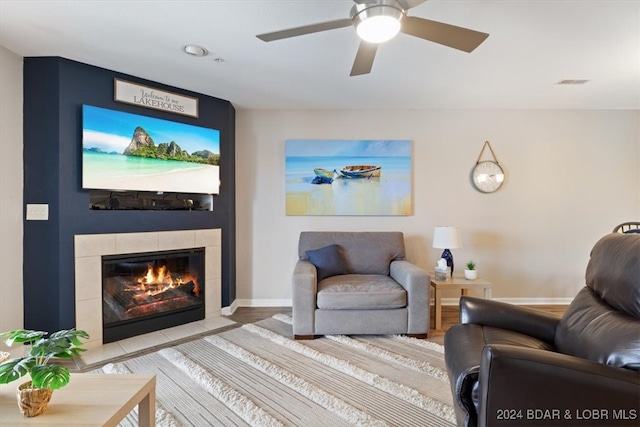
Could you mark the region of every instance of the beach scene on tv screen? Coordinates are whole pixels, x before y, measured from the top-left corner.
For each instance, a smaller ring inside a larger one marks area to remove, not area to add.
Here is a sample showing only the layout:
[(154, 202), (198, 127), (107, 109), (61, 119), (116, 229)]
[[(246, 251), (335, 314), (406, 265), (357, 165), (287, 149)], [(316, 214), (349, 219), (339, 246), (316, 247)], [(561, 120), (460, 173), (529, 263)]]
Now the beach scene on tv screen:
[(82, 169), (83, 189), (97, 189), (212, 194), (217, 194), (219, 190), (220, 134), (218, 130), (91, 106), (83, 104)]

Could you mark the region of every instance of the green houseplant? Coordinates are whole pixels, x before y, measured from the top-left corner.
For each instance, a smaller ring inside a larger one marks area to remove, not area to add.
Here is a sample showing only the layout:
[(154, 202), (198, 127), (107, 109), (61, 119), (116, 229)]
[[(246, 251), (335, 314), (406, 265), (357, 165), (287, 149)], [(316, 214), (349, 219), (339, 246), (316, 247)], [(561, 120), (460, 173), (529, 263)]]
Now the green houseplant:
[(474, 261), (468, 261), (466, 265), (465, 274), (465, 278), (468, 280), (474, 280), (477, 278), (477, 274), (476, 265)]
[[(25, 356), (9, 359), (0, 364), (0, 384), (5, 384), (18, 379), (28, 373), (31, 377), (31, 381), (18, 387), (18, 401), (24, 416), (34, 416), (44, 412), (54, 389), (58, 389), (68, 384), (70, 380), (70, 374), (69, 369), (58, 363), (50, 363), (52, 358), (70, 359), (86, 351), (80, 338), (89, 339), (88, 333), (82, 330), (62, 330), (50, 334), (42, 331), (19, 329), (0, 334), (6, 345), (11, 346), (15, 343), (26, 344), (30, 346)], [(33, 392), (36, 403), (29, 403), (29, 391)], [(27, 404), (28, 408), (23, 408), (23, 403)]]

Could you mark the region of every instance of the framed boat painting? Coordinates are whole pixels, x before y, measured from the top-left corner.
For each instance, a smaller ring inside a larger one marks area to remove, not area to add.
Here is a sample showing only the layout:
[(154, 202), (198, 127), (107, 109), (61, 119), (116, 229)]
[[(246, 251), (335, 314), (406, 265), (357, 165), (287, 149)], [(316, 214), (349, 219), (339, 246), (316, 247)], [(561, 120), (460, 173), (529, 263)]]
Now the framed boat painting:
[(411, 141), (407, 140), (285, 140), (286, 215), (387, 216), (405, 216), (412, 215), (412, 176)]

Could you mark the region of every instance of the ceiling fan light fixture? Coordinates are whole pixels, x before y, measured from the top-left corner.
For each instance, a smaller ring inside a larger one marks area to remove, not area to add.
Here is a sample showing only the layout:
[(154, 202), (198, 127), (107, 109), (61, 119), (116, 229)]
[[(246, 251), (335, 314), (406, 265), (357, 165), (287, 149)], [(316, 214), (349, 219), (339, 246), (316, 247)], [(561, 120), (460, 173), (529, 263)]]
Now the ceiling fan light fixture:
[(381, 43), (389, 40), (396, 36), (400, 30), (401, 26), (401, 20), (404, 16), (404, 11), (394, 5), (395, 1), (390, 4), (378, 4), (366, 7), (362, 10), (358, 10), (358, 4), (354, 9), (353, 20), (357, 33), (361, 39), (371, 43)]
[(358, 25), (357, 30), (359, 37), (366, 41), (373, 43), (380, 43), (388, 41), (397, 35), (400, 29), (400, 22), (392, 17), (384, 16), (375, 16), (363, 21)]

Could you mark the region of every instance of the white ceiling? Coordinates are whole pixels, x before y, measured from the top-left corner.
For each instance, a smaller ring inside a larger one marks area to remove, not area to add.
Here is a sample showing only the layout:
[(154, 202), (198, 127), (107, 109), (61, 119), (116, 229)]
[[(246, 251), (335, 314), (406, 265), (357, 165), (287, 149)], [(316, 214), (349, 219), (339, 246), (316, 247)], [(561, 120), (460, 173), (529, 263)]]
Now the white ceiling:
[[(359, 43), (355, 30), (350, 27), (265, 43), (254, 35), (349, 16), (352, 0), (202, 0), (198, 1), (0, 0), (0, 45), (22, 56), (59, 56), (232, 101), (237, 108), (406, 109), (612, 109), (640, 110), (640, 0), (430, 0), (410, 10), (409, 14), (489, 33), (489, 38), (472, 53), (466, 53), (403, 34), (379, 47), (371, 74), (348, 77)], [(182, 46), (192, 43), (208, 48), (210, 55), (199, 59), (183, 53)], [(562, 86), (555, 83), (563, 79), (589, 79), (585, 85)]]

